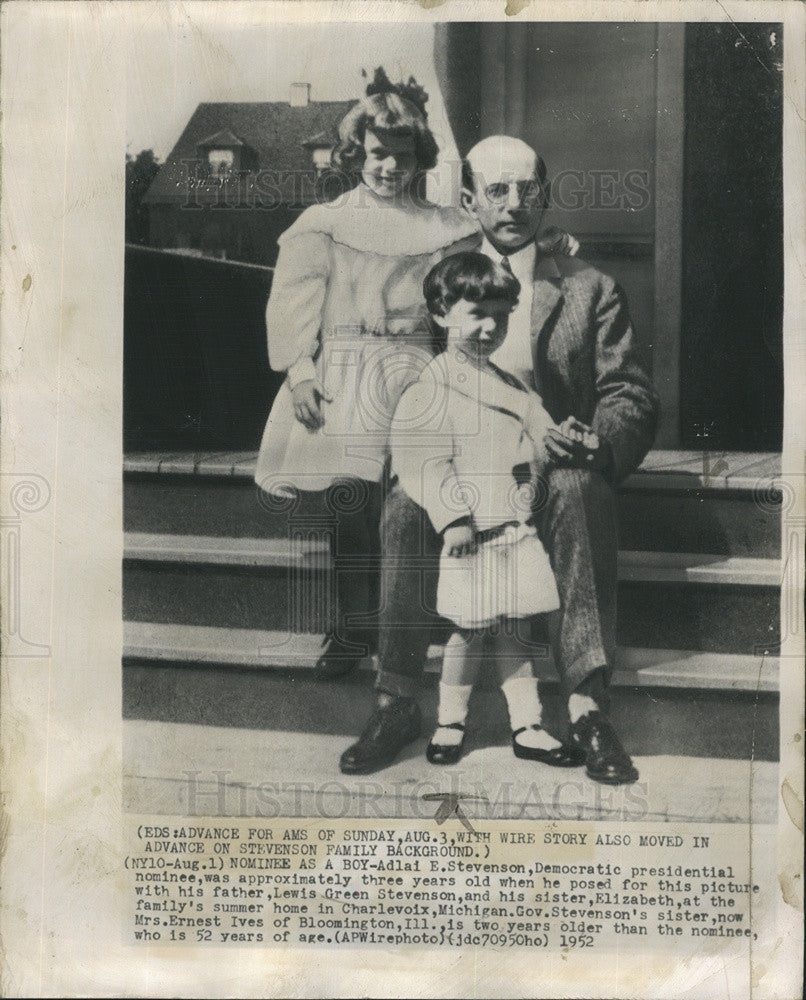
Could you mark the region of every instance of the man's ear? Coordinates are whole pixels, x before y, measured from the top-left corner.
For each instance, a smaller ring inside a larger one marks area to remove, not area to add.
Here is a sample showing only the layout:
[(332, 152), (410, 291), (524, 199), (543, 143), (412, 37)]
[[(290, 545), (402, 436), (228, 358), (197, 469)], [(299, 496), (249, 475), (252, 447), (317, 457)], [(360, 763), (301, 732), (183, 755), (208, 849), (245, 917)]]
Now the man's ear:
[(439, 315), (435, 313), (432, 313), (431, 316), (432, 321), (442, 328), (447, 329), (448, 325), (446, 317)]
[(477, 206), (475, 193), (467, 188), (463, 187), (460, 194), (460, 202), (464, 210), (473, 217), (476, 217), (476, 210)]

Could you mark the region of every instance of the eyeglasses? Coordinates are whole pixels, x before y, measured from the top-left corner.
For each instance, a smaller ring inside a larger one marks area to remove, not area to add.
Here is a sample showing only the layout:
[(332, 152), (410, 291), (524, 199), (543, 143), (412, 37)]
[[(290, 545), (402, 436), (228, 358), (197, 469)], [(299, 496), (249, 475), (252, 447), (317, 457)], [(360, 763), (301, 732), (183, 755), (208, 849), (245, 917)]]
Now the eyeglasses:
[(512, 183), (506, 182), (498, 182), (487, 185), (485, 189), (485, 195), (492, 204), (503, 204), (509, 200), (511, 189), (516, 189), (519, 202), (523, 204), (533, 204), (543, 198), (544, 194), (542, 187), (536, 180), (520, 181)]

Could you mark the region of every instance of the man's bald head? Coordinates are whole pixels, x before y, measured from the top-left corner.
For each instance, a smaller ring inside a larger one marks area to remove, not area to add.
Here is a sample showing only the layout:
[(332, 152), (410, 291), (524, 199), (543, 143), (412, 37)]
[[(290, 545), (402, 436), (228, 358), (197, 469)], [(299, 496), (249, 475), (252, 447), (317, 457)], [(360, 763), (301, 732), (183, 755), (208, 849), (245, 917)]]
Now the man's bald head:
[(496, 135), (484, 139), (472, 147), (465, 160), (467, 179), (472, 183), (474, 176), (489, 178), (489, 183), (503, 175), (519, 178), (536, 177), (542, 184), (545, 180), (545, 165), (542, 160), (530, 146), (518, 138), (502, 135)]
[(476, 218), (489, 241), (500, 253), (510, 253), (534, 240), (548, 203), (545, 164), (532, 148), (520, 139), (500, 135), (486, 138), (472, 148), (463, 162), (462, 171), (462, 202), (466, 210)]

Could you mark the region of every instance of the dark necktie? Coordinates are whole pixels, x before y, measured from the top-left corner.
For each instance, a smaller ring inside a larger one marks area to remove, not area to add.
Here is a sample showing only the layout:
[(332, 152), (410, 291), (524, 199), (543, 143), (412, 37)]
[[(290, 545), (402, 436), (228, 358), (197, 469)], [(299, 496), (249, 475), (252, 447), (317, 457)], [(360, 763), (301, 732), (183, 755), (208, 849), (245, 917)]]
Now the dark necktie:
[(503, 269), (511, 275), (515, 276), (508, 256), (503, 256), (501, 259), (501, 265)]

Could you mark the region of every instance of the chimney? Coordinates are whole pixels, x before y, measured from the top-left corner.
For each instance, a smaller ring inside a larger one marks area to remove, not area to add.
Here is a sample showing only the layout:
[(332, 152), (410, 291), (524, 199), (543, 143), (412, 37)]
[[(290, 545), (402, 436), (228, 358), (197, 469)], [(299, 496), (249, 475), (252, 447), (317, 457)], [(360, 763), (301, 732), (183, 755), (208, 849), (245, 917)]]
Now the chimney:
[(291, 84), (290, 88), (289, 101), (291, 107), (307, 107), (310, 101), (310, 84), (303, 82), (296, 82)]

